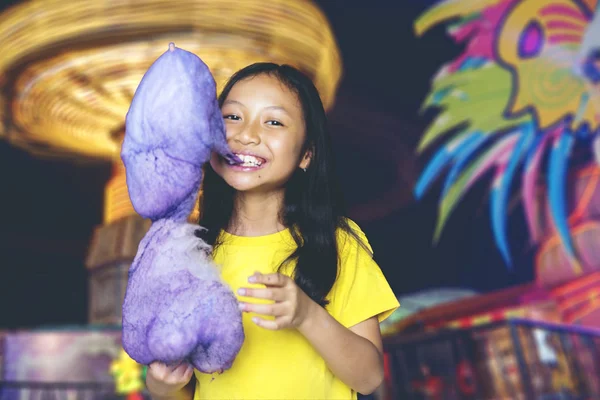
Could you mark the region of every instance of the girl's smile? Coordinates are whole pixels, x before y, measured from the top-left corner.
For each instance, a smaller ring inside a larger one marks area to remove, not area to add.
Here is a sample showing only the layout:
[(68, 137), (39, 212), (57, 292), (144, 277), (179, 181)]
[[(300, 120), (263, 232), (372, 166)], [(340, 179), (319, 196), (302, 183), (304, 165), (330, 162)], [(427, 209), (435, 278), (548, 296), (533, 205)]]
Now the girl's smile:
[(235, 171), (250, 172), (259, 170), (265, 166), (268, 162), (268, 160), (264, 158), (254, 154), (246, 153), (241, 153), (233, 152), (243, 163), (236, 163), (232, 161), (226, 160), (229, 167)]

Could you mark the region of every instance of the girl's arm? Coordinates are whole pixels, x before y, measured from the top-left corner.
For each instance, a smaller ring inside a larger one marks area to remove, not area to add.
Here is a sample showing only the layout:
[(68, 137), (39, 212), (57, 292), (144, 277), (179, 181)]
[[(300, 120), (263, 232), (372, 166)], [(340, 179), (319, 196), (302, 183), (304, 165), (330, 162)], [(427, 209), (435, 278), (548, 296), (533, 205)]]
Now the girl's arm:
[(240, 303), (240, 307), (243, 311), (276, 317), (272, 320), (254, 317), (253, 322), (262, 327), (273, 330), (292, 328), (298, 329), (321, 355), (332, 373), (354, 390), (362, 394), (370, 394), (380, 386), (384, 378), (382, 342), (377, 318), (373, 317), (347, 329), (303, 292), (290, 277), (280, 274), (261, 275), (257, 273), (248, 280), (252, 283), (259, 283), (267, 286), (263, 289), (242, 288), (238, 291), (241, 296), (273, 300), (273, 304)]
[(313, 302), (313, 308), (298, 329), (319, 353), (326, 362), (330, 370), (341, 380), (354, 390), (362, 394), (371, 394), (380, 386), (384, 379), (383, 348), (378, 319), (374, 317), (349, 328), (343, 326), (324, 309)]

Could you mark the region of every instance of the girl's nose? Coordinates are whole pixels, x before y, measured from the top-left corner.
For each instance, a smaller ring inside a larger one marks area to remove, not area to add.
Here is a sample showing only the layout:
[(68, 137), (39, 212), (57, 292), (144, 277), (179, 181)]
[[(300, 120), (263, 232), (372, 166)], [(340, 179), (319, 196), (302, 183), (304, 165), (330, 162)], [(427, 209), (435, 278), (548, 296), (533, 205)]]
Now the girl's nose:
[(260, 136), (259, 129), (252, 124), (248, 124), (241, 129), (235, 136), (234, 139), (239, 143), (245, 145), (256, 145), (260, 143)]

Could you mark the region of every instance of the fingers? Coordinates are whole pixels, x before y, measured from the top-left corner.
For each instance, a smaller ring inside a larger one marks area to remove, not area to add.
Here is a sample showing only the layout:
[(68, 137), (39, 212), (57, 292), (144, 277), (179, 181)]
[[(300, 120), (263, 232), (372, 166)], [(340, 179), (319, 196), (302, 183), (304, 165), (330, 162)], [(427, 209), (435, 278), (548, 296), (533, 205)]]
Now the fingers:
[(286, 297), (286, 292), (281, 290), (288, 287), (291, 281), (290, 278), (282, 274), (277, 273), (269, 274), (260, 274), (258, 272), (248, 278), (249, 283), (262, 284), (266, 286), (266, 288), (240, 288), (237, 293), (242, 296), (278, 301), (283, 301)]
[(249, 278), (248, 282), (252, 283), (263, 284), (269, 287), (284, 287), (289, 282), (290, 278), (285, 275), (278, 273), (266, 274), (262, 274), (257, 272)]
[(174, 369), (171, 375), (172, 383), (187, 382), (191, 377), (193, 373), (193, 367), (187, 363), (183, 363)]
[(241, 296), (254, 298), (261, 299), (271, 300), (279, 302), (286, 299), (286, 293), (280, 288), (239, 288), (238, 292)]
[(245, 312), (250, 312), (263, 315), (276, 316), (280, 316), (285, 315), (288, 311), (289, 306), (285, 303), (261, 304), (239, 302), (239, 309)]
[(182, 376), (182, 381), (187, 383), (188, 382), (189, 382), (192, 377), (194, 373), (194, 369), (192, 365), (187, 365), (187, 366)]
[(279, 317), (273, 320), (269, 320), (258, 317), (253, 317), (252, 320), (255, 324), (263, 328), (271, 330), (278, 330), (285, 329), (291, 326), (290, 322), (290, 318), (286, 317)]
[(161, 381), (165, 379), (168, 373), (168, 368), (164, 363), (156, 362), (152, 362), (148, 367), (148, 373), (158, 380), (160, 380)]
[(193, 374), (193, 366), (185, 362), (184, 362), (170, 366), (159, 362), (154, 362), (148, 366), (149, 372), (156, 380), (169, 384), (176, 384), (190, 381)]
[(238, 294), (245, 297), (270, 300), (274, 303), (264, 304), (260, 304), (244, 302), (239, 302), (239, 308), (244, 312), (249, 312), (266, 316), (276, 317), (273, 319), (267, 319), (256, 316), (251, 319), (257, 325), (266, 329), (273, 330), (279, 330), (291, 327), (291, 322), (295, 313), (296, 296), (294, 290), (295, 285), (292, 279), (285, 275), (279, 273), (263, 274), (257, 272), (248, 279), (248, 283), (261, 284), (266, 288), (239, 288)]

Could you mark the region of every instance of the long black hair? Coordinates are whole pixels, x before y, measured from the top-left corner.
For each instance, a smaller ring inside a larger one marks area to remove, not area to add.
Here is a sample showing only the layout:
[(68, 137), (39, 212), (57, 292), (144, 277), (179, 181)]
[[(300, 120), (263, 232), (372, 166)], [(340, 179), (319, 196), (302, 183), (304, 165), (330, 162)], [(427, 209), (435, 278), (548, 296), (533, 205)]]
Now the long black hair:
[[(318, 92), (311, 80), (305, 75), (291, 66), (268, 63), (256, 63), (244, 68), (233, 75), (225, 86), (219, 97), (219, 105), (222, 106), (232, 88), (238, 81), (264, 74), (275, 77), (296, 94), (302, 106), (306, 129), (306, 140), (304, 146), (304, 151), (310, 150), (312, 154), (310, 165), (305, 172), (298, 168), (286, 184), (283, 208), (280, 212), (280, 220), (290, 231), (297, 245), (297, 249), (281, 264), (280, 269), (291, 262), (296, 261), (293, 277), (297, 285), (316, 302), (324, 307), (327, 303), (326, 298), (336, 280), (338, 273), (338, 248), (336, 240), (336, 231), (341, 228), (358, 239), (357, 235), (351, 229), (345, 216), (342, 195), (338, 186), (334, 168), (332, 147), (328, 131), (326, 114)], [(221, 230), (228, 228), (233, 212), (235, 191), (212, 169), (211, 165), (206, 163), (200, 207), (200, 225), (207, 229), (200, 234), (204, 240), (215, 248), (219, 245), (218, 241)]]

